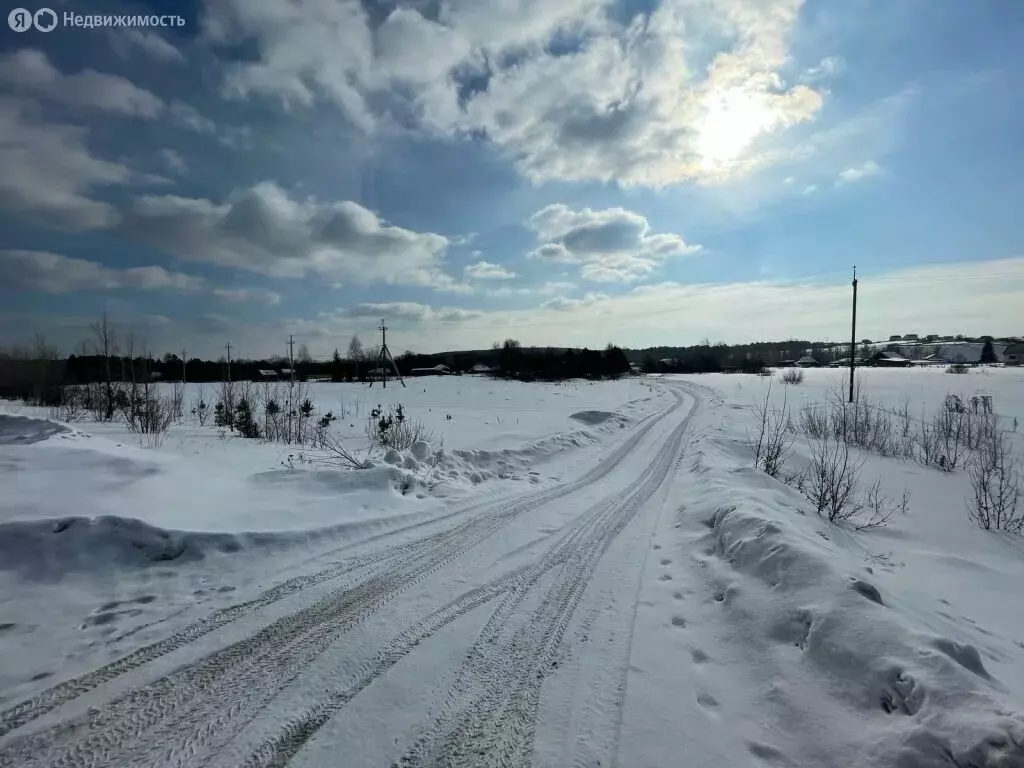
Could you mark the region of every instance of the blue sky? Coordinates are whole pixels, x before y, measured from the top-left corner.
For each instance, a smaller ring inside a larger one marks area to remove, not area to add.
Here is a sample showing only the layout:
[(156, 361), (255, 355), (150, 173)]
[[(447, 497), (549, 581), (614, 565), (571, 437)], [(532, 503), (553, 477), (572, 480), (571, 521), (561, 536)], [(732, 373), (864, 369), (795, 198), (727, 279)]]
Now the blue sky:
[(396, 349), (480, 348), (511, 335), (527, 344), (640, 346), (790, 337), (847, 338), (851, 266), (861, 274), (860, 337), (906, 333), (1024, 333), (1024, 235), (1018, 213), (1024, 185), (1024, 103), (1015, 96), (1024, 71), (1024, 6), (1007, 2), (937, 3), (926, 0), (564, 0), (204, 0), (197, 2), (53, 4), (58, 13), (175, 13), (186, 20), (183, 28), (3, 30), (0, 58), (0, 302), (0, 345), (22, 341), (41, 331), (69, 352), (102, 310), (158, 351), (188, 347), (190, 354), (217, 355), (228, 339), (244, 357), (278, 353), (290, 333), (321, 357), (387, 318)]

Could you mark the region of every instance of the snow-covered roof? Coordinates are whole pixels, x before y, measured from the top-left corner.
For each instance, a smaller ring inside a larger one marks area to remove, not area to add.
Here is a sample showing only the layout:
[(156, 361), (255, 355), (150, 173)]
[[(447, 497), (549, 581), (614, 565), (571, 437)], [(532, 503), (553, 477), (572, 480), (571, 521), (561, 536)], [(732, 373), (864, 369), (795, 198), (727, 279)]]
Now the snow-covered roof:
[(259, 369), (258, 371), (259, 375), (267, 377), (268, 376), (274, 376), (278, 375), (277, 371), (264, 369)]

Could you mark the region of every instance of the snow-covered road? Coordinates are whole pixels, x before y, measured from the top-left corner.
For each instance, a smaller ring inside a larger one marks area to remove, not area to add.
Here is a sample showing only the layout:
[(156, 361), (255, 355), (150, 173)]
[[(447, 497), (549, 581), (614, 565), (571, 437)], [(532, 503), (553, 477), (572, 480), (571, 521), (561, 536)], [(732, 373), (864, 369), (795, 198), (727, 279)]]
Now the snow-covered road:
[(682, 460), (701, 399), (697, 388), (671, 381), (672, 406), (637, 423), (590, 469), (545, 490), (481, 502), (391, 531), (344, 553), (344, 558), (276, 586), (255, 599), (218, 610), (165, 639), (46, 690), (0, 712), (0, 766), (279, 766), (283, 765), (406, 766), (641, 765), (637, 755), (622, 754), (621, 730), (630, 694), (630, 661), (638, 603), (650, 579), (670, 580), (648, 564), (656, 555), (651, 540), (666, 502), (667, 489)]

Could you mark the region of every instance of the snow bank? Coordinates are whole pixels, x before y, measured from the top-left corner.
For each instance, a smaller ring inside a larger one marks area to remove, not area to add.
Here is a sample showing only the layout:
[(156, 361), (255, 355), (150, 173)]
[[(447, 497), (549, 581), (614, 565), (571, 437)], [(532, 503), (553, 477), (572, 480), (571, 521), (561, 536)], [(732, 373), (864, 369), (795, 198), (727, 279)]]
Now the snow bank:
[[(1021, 654), (1021, 637), (976, 636), (983, 639), (973, 642), (929, 619), (948, 600), (927, 601), (883, 577), (886, 560), (871, 549), (886, 539), (852, 532), (823, 522), (797, 492), (754, 470), (739, 448), (744, 425), (734, 407), (720, 399), (711, 401), (709, 420), (696, 450), (691, 452), (692, 470), (682, 494), (685, 505), (678, 522), (697, 547), (697, 562), (732, 628), (730, 638), (745, 648), (738, 655), (762, 669), (779, 670), (777, 678), (750, 694), (775, 707), (776, 730), (800, 729), (779, 713), (808, 708), (806, 701), (820, 695), (832, 700), (815, 706), (821, 721), (804, 725), (837, 734), (835, 765), (934, 768), (941, 766), (1024, 766), (1024, 693), (1014, 680), (1002, 680), (995, 670), (1008, 654)], [(989, 596), (978, 592), (973, 599), (984, 602)], [(1015, 611), (1019, 600), (1001, 607)]]

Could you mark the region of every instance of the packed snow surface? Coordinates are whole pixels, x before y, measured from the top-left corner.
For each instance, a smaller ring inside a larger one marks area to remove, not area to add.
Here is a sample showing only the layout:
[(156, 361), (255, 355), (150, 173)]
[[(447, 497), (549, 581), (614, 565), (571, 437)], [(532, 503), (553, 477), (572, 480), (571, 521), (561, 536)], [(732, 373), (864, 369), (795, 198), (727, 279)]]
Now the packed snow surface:
[[(723, 374), (545, 386), (467, 377), (411, 381), (385, 390), (326, 384), (309, 387), (320, 411), (335, 410), (337, 436), (361, 456), (362, 470), (325, 463), (315, 450), (246, 440), (185, 419), (158, 448), (143, 447), (118, 424), (57, 424), (44, 411), (7, 404), (0, 412), (0, 766), (480, 766), (1024, 766), (1024, 546), (1020, 537), (979, 530), (966, 518), (967, 476), (867, 454), (863, 473), (890, 494), (911, 491), (910, 510), (883, 529), (861, 532), (823, 522), (798, 491), (753, 469), (748, 441), (753, 403), (765, 400), (768, 378)], [(1024, 371), (974, 368), (968, 377), (916, 369), (864, 371), (863, 392), (883, 407), (938, 408), (950, 392), (991, 396), (994, 409), (1020, 451), (1012, 420), (1024, 418)], [(372, 406), (398, 404), (433, 433), (403, 450), (366, 451), (365, 426)], [(771, 400), (796, 409), (825, 400), (842, 381), (843, 371), (811, 370), (801, 385), (772, 380)], [(801, 435), (788, 462), (806, 462), (810, 445)], [(214, 394), (191, 386), (185, 403)]]

